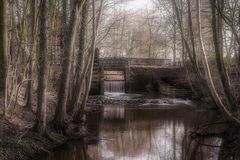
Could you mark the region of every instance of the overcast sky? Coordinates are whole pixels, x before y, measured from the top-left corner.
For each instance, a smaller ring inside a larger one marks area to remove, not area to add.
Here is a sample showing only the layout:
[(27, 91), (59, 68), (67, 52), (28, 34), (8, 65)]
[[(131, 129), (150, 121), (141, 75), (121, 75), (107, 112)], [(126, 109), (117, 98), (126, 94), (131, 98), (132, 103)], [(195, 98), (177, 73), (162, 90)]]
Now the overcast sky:
[(148, 7), (151, 7), (152, 3), (151, 0), (135, 0), (128, 2), (126, 5), (126, 9), (135, 10), (140, 9), (144, 9)]

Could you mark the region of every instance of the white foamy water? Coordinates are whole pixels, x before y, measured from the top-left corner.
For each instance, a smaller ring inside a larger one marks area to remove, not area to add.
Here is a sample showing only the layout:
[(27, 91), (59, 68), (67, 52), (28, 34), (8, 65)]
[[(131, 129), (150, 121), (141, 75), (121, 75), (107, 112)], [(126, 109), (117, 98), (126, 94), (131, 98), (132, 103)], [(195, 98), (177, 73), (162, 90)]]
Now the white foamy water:
[(121, 92), (105, 92), (104, 94), (106, 99), (121, 100), (128, 100), (139, 99), (143, 96), (140, 94), (129, 94)]
[(179, 99), (173, 98), (163, 98), (159, 99), (146, 99), (146, 102), (142, 105), (175, 105), (182, 104), (189, 105), (193, 105), (192, 101), (190, 100)]

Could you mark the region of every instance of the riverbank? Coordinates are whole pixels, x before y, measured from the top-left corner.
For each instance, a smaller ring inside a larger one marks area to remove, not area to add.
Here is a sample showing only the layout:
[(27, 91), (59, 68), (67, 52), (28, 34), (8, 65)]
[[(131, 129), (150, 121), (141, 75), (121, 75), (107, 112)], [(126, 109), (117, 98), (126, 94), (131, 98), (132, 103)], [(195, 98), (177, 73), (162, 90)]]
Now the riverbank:
[[(103, 105), (101, 113), (93, 113), (87, 117), (88, 126), (91, 133), (95, 135), (96, 139), (89, 142), (90, 141), (70, 141), (66, 144), (46, 155), (42, 160), (72, 160), (79, 159), (87, 160), (88, 158), (81, 158), (85, 155), (89, 158), (89, 160), (117, 160), (124, 159), (128, 160), (137, 159), (164, 159), (183, 159), (180, 151), (187, 151), (188, 147), (195, 148), (188, 144), (192, 139), (193, 145), (195, 141), (191, 137), (192, 133), (194, 133), (196, 128), (218, 121), (216, 116), (220, 116), (218, 112), (206, 110), (198, 109), (198, 106), (191, 106), (179, 104), (173, 105), (156, 105), (148, 104), (139, 106), (135, 105), (128, 106), (115, 104)], [(219, 139), (212, 137), (215, 139), (205, 139), (204, 143), (211, 145), (218, 145), (215, 140)], [(212, 129), (214, 130), (203, 130), (207, 132), (196, 132), (197, 133), (218, 133), (218, 130)], [(208, 147), (208, 151), (217, 155), (217, 151)], [(183, 141), (186, 137), (189, 141)]]
[[(35, 119), (35, 115), (36, 105), (34, 100), (33, 109), (34, 110), (30, 110), (23, 106), (18, 105), (13, 109), (12, 114), (8, 114), (7, 118), (0, 117), (0, 160), (28, 160), (37, 159), (39, 154), (41, 154), (44, 152), (48, 152), (57, 147), (72, 139), (78, 139), (80, 140), (89, 135), (86, 128), (83, 123), (80, 127), (75, 124), (71, 122), (69, 126), (68, 124), (67, 134), (63, 135), (61, 133), (57, 133), (54, 129), (50, 128), (47, 129), (47, 136), (40, 136), (35, 132), (30, 129), (34, 126)], [(194, 104), (191, 100), (185, 99), (169, 98), (162, 96), (152, 96), (137, 94), (107, 94), (103, 96), (90, 96), (88, 102), (87, 112), (96, 111), (100, 109), (99, 106), (106, 105), (114, 105), (139, 106), (150, 105), (166, 105), (183, 104), (191, 106), (195, 106), (195, 101)], [(50, 122), (53, 116), (55, 110), (56, 102), (56, 94), (48, 93), (47, 113), (48, 117), (47, 118), (48, 122)], [(0, 106), (3, 106), (3, 101), (1, 100)]]
[(3, 134), (2, 132), (0, 143), (0, 159), (3, 160), (25, 160), (32, 159), (36, 158), (37, 153), (46, 152), (51, 149), (56, 147), (59, 145), (63, 144), (67, 139), (63, 136), (52, 131), (49, 131), (49, 134), (53, 137), (51, 141), (48, 137), (39, 136), (37, 133), (29, 131), (30, 130), (25, 130), (17, 126), (16, 126), (7, 120), (2, 118), (1, 118), (0, 122), (2, 130)]
[[(84, 126), (79, 127), (74, 124), (70, 124), (68, 131), (66, 135), (60, 134), (62, 133), (57, 133), (54, 129), (50, 128), (47, 129), (47, 134), (43, 136), (42, 136), (35, 132), (30, 129), (32, 128), (26, 128), (21, 126), (17, 126), (12, 122), (6, 119), (1, 117), (0, 120), (1, 129), (0, 148), (0, 159), (3, 160), (29, 160), (38, 159), (39, 157), (38, 155), (48, 152), (49, 152), (55, 148), (60, 146), (72, 139), (76, 139), (80, 140), (87, 136), (88, 135), (86, 130)], [(77, 132), (74, 130), (78, 129), (78, 131)]]
[[(37, 159), (39, 155), (44, 152), (48, 152), (56, 147), (60, 146), (66, 142), (71, 139), (78, 139), (80, 140), (87, 136), (88, 134), (84, 124), (80, 124), (80, 127), (78, 124), (70, 123), (67, 127), (66, 134), (59, 133), (48, 125), (47, 134), (43, 136), (41, 136), (32, 130), (33, 126), (34, 126), (35, 120), (36, 101), (34, 100), (32, 111), (24, 106), (18, 105), (14, 108), (12, 108), (11, 113), (8, 113), (4, 119), (0, 114), (0, 160), (28, 160)], [(49, 124), (51, 122), (55, 109), (56, 103), (56, 99), (55, 94), (51, 93), (46, 93), (48, 94), (47, 112), (47, 120)], [(0, 113), (2, 113), (3, 105), (3, 100), (4, 99), (0, 98)]]

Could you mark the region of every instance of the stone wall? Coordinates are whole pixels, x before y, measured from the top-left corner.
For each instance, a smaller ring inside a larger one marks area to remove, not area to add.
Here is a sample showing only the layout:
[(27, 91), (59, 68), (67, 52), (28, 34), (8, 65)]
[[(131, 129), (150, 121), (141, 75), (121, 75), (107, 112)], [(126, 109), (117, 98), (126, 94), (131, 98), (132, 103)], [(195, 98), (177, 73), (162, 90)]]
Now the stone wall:
[(189, 85), (186, 74), (186, 73), (183, 67), (177, 68), (178, 67), (170, 68), (137, 68), (131, 67), (129, 73), (128, 81), (126, 81), (126, 87), (127, 85), (126, 91), (129, 93), (133, 93), (148, 92), (152, 89), (155, 92), (161, 92), (160, 90), (161, 86), (160, 85), (165, 83), (176, 88), (181, 89), (191, 90), (191, 88)]

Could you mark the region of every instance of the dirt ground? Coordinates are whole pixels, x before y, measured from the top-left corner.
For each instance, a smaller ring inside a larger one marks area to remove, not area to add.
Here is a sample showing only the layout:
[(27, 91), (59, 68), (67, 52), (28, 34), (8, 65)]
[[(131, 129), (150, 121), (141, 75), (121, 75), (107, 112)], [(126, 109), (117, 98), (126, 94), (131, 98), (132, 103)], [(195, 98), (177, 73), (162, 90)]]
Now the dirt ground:
[[(62, 144), (68, 140), (71, 136), (64, 136), (60, 133), (58, 133), (54, 130), (48, 127), (47, 132), (47, 136), (41, 136), (32, 130), (35, 121), (36, 99), (36, 95), (34, 95), (33, 110), (29, 110), (24, 106), (17, 105), (13, 110), (11, 107), (12, 113), (8, 113), (5, 118), (2, 117), (3, 103), (3, 98), (0, 98), (0, 160), (20, 160), (37, 159), (38, 155), (43, 152), (47, 152), (52, 149)], [(53, 116), (55, 110), (56, 102), (56, 94), (49, 92), (47, 95), (47, 119), (49, 123)], [(79, 133), (78, 138), (82, 137), (83, 133)]]

